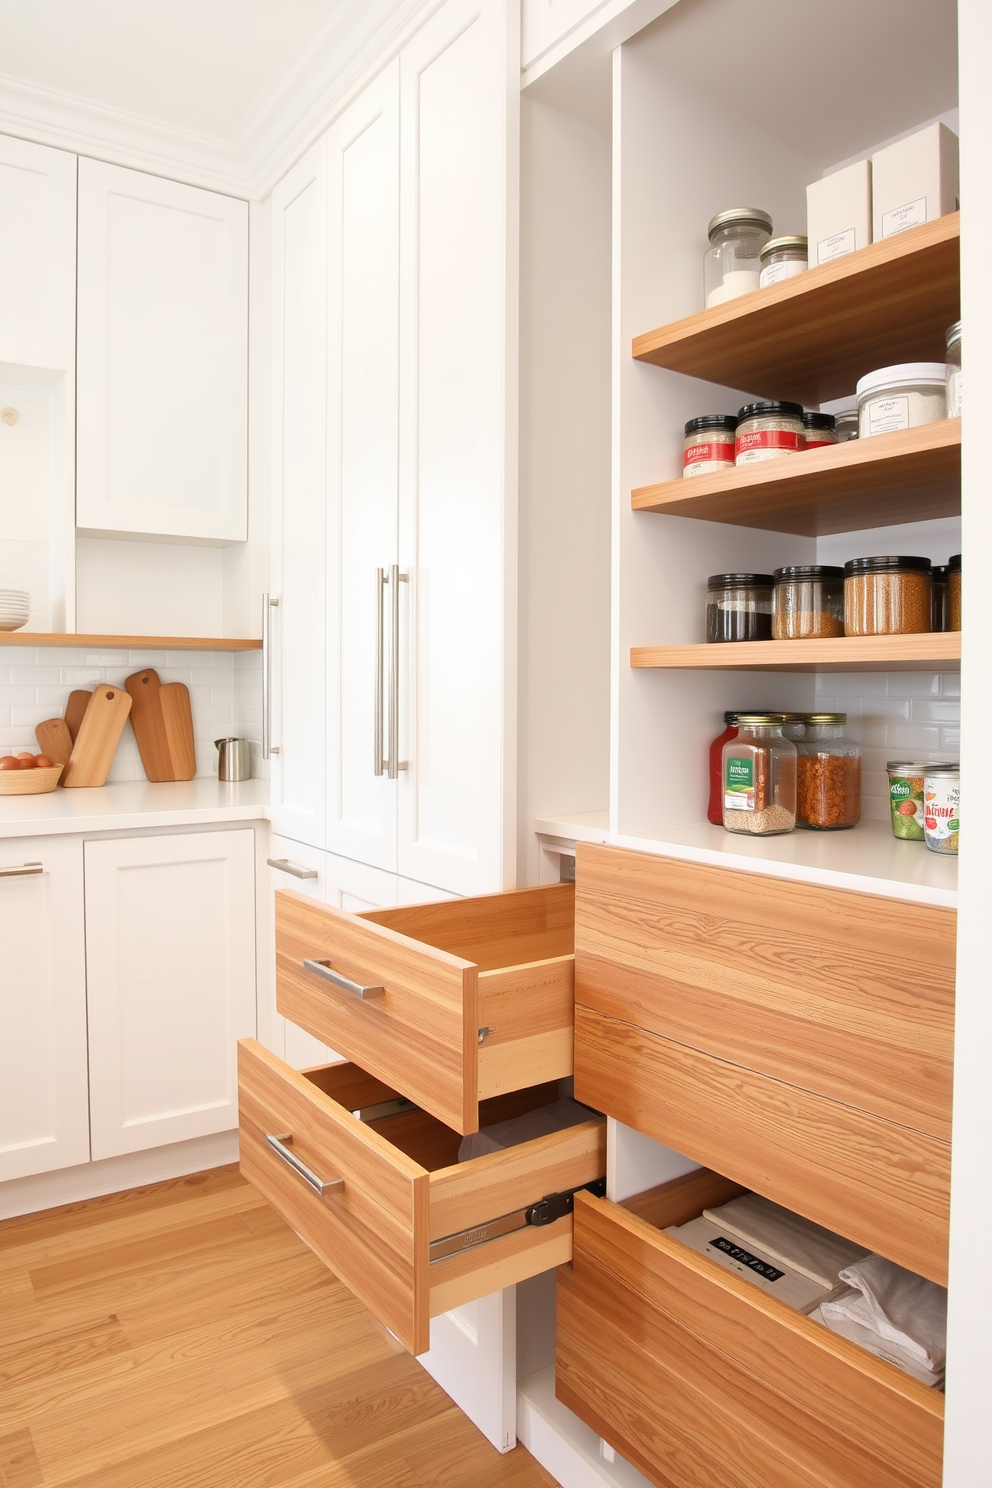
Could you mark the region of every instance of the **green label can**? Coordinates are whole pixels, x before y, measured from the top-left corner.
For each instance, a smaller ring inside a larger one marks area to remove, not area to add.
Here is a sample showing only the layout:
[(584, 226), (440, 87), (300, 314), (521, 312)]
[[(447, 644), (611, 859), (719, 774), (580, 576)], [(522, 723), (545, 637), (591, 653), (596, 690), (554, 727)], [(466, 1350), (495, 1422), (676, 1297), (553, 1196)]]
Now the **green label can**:
[(923, 841), (925, 837), (924, 824), (924, 765), (899, 762), (887, 765), (892, 830), (895, 837), (908, 840)]

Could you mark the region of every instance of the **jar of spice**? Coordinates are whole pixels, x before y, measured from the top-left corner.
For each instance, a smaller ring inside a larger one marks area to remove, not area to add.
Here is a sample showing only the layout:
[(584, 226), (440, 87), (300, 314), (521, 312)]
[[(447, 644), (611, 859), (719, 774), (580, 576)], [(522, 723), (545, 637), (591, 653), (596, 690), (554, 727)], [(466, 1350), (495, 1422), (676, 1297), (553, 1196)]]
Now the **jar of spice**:
[(771, 639), (772, 575), (748, 573), (714, 574), (707, 581), (706, 642), (754, 641)]
[(877, 556), (849, 560), (844, 566), (844, 610), (845, 634), (855, 636), (930, 632), (932, 622), (932, 586), (930, 561), (926, 558), (911, 556)]
[(710, 222), (708, 228), (709, 245), (704, 258), (704, 287), (706, 308), (709, 308), (757, 289), (759, 285), (761, 250), (771, 236), (772, 220), (768, 212), (755, 208), (735, 208), (717, 214)]
[(961, 321), (957, 321), (946, 332), (946, 413), (948, 418), (960, 416), (962, 411), (961, 374)]
[(761, 272), (759, 278), (759, 286), (763, 288), (801, 274), (808, 270), (808, 239), (804, 236), (779, 236), (766, 243), (760, 253)]
[(780, 713), (739, 713), (738, 718), (738, 736), (723, 747), (723, 774), (724, 796), (723, 825), (730, 832), (754, 835), (775, 835), (792, 831), (796, 821), (796, 746), (781, 734), (785, 716)]
[(684, 428), (683, 463), (683, 478), (719, 472), (734, 467), (736, 457), (735, 438), (738, 420), (734, 415), (715, 414), (697, 417), (688, 421)]
[(861, 439), (897, 430), (924, 425), (946, 418), (946, 368), (944, 363), (907, 363), (875, 370), (859, 380), (856, 388), (859, 412), (859, 435)]
[(797, 744), (797, 826), (820, 830), (835, 830), (851, 828), (859, 824), (861, 812), (861, 751), (859, 746), (845, 736), (846, 713), (812, 713), (806, 715), (805, 735)]
[(960, 631), (962, 627), (961, 582), (961, 553), (950, 557), (948, 563), (948, 588), (949, 592), (948, 619), (948, 629), (952, 631)]
[(772, 623), (772, 637), (777, 640), (842, 636), (844, 632), (844, 571), (841, 567), (824, 565), (798, 565), (775, 569)]
[(927, 767), (923, 762), (889, 761), (886, 767), (887, 771), (890, 805), (890, 816), (893, 834), (897, 839), (924, 841), (924, 780)]
[(926, 846), (932, 851), (944, 854), (957, 854), (959, 849), (960, 813), (960, 765), (956, 764), (926, 764), (924, 780), (924, 830)]
[(806, 451), (838, 443), (835, 416), (815, 411), (804, 411), (803, 418), (805, 445)]
[(843, 443), (855, 440), (859, 437), (859, 422), (858, 407), (856, 399), (852, 399), (850, 403), (837, 409), (834, 414), (837, 443)]
[(747, 404), (739, 410), (736, 437), (736, 464), (741, 465), (771, 459), (801, 451), (806, 447), (802, 405), (789, 402), (764, 401)]

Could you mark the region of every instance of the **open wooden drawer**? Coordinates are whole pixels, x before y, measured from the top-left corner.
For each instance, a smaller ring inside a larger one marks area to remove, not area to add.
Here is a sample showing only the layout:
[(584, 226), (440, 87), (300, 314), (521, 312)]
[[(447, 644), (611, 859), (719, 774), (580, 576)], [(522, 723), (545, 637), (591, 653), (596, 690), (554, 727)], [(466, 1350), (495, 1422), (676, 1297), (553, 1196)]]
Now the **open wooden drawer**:
[(556, 1390), (558, 1397), (661, 1488), (940, 1488), (944, 1397), (661, 1232), (743, 1191), (705, 1168), (618, 1205), (581, 1193), (575, 1200), (573, 1262), (558, 1275)]
[(572, 1074), (574, 885), (558, 884), (486, 896), (353, 914), (326, 906), (288, 890), (275, 894), (277, 1005), (281, 1013), (463, 1134), (479, 1130), (479, 1100)]
[[(251, 1039), (239, 1043), (241, 1171), (322, 1260), (414, 1354), (429, 1348), (431, 1317), (557, 1265), (571, 1258), (572, 1214), (569, 1193), (605, 1175), (605, 1119), (598, 1117), (571, 1128), (459, 1164), (459, 1135), (353, 1064), (337, 1064), (297, 1073)], [(506, 1120), (557, 1099), (558, 1087), (552, 1084), (492, 1099), (482, 1106), (485, 1124)]]

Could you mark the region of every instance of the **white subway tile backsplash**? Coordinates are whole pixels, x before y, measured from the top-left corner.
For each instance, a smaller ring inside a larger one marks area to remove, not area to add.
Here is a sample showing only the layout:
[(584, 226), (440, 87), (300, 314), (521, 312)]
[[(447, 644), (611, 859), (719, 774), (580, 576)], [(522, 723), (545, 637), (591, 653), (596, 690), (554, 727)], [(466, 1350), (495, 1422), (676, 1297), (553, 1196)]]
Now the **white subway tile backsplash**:
[(822, 674), (817, 678), (816, 707), (823, 711), (842, 711), (848, 714), (848, 732), (863, 748), (862, 812), (865, 819), (885, 819), (889, 809), (885, 768), (888, 759), (957, 759), (960, 699), (959, 674), (953, 673), (899, 672), (879, 673)]

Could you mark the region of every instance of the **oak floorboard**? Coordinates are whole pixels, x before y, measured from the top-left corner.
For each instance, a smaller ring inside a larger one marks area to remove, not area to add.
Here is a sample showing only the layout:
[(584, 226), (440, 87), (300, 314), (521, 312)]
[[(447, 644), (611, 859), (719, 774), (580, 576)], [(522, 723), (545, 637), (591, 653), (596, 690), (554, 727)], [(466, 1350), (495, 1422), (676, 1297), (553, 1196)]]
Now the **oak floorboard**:
[(6, 1488), (237, 1488), (553, 1488), (553, 1480), (521, 1447), (504, 1457), (496, 1452), (420, 1366), (230, 1168), (0, 1224), (0, 1486)]

